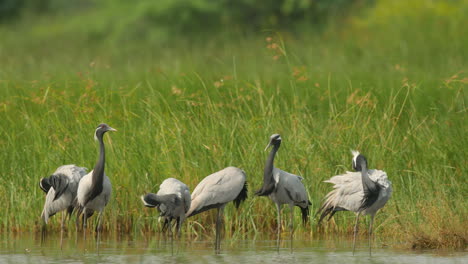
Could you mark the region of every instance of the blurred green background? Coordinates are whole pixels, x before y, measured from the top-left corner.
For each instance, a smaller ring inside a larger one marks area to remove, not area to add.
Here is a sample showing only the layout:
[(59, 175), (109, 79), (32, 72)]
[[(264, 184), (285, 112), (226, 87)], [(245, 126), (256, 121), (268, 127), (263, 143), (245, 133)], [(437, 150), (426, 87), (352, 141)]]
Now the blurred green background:
[[(156, 229), (155, 213), (142, 207), (138, 196), (147, 191), (156, 191), (160, 182), (167, 177), (178, 177), (193, 189), (203, 177), (228, 165), (242, 167), (247, 172), (251, 195), (261, 184), (265, 153), (263, 149), (272, 133), (281, 133), (284, 141), (275, 164), (281, 169), (304, 176), (314, 213), (331, 187), (321, 181), (350, 169), (350, 148), (357, 148), (368, 157), (371, 167), (386, 170), (394, 187), (393, 197), (376, 219), (376, 235), (379, 245), (386, 245), (386, 239), (396, 239), (413, 248), (467, 248), (467, 139), (466, 100), (468, 49), (468, 0), (283, 0), (265, 1), (243, 0), (162, 0), (158, 1), (86, 0), (0, 0), (0, 203), (5, 205), (0, 216), (0, 231), (7, 232), (38, 230), (40, 213), (44, 197), (37, 185), (39, 179), (50, 174), (60, 165), (74, 163), (91, 169), (97, 157), (97, 147), (91, 138), (96, 125), (104, 121), (120, 131), (105, 138), (108, 153), (106, 170), (114, 185), (113, 199), (106, 212), (105, 229), (136, 234)], [(238, 214), (229, 206), (226, 211), (226, 235), (235, 238), (260, 233), (275, 233), (276, 219), (273, 204), (265, 198), (251, 198)], [(298, 233), (313, 236), (330, 233), (352, 234), (353, 214), (341, 213), (323, 230), (317, 228), (314, 218), (306, 229), (297, 225)], [(205, 213), (186, 223), (187, 235), (213, 234), (213, 214)]]

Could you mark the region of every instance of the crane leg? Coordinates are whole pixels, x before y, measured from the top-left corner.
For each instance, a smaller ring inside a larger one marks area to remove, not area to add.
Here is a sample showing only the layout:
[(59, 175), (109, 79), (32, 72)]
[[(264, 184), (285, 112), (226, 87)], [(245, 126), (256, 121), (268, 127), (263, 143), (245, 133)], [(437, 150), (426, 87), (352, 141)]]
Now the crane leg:
[(41, 246), (42, 246), (46, 239), (46, 235), (47, 229), (45, 228), (47, 228), (45, 223), (42, 223), (41, 232)]
[(168, 230), (170, 238), (171, 248), (171, 253), (172, 257), (174, 255), (173, 246), (173, 234), (172, 223), (172, 219), (170, 219), (168, 224)]
[(60, 245), (61, 251), (63, 248), (63, 237), (64, 229), (65, 213), (66, 215), (65, 211), (62, 211), (61, 227)]
[(99, 256), (99, 251), (100, 237), (102, 230), (102, 217), (104, 209), (99, 212), (98, 218), (98, 222), (96, 227), (97, 237), (97, 250)]
[(277, 202), (276, 206), (278, 215), (277, 213), (277, 250), (279, 254), (280, 243), (281, 231), (281, 209), (279, 204)]
[(79, 225), (79, 219), (81, 215), (81, 209), (77, 209), (76, 212), (76, 217), (75, 224), (76, 232), (78, 232), (80, 226)]
[(176, 218), (176, 224), (177, 236), (176, 245), (177, 249), (176, 253), (177, 255), (179, 251), (179, 247), (181, 235), (180, 230), (181, 230), (181, 226), (183, 222), (184, 219), (183, 216), (179, 216), (181, 217)]
[(358, 212), (356, 218), (355, 226), (354, 227), (354, 231), (353, 246), (353, 257), (355, 253), (356, 238), (358, 231), (358, 222), (360, 214), (360, 212)]
[(178, 239), (180, 239), (181, 235), (180, 231), (181, 229), (181, 225), (183, 220), (182, 217), (178, 217), (176, 220), (176, 224), (177, 234)]
[(372, 214), (371, 216), (369, 228), (369, 256), (371, 256), (372, 239), (372, 232), (374, 217), (376, 215)]
[(83, 228), (82, 227), (83, 231), (83, 240), (86, 241), (87, 221), (87, 212), (86, 208), (83, 208), (82, 214), (83, 214), (82, 222)]
[(103, 210), (99, 212), (98, 218), (98, 222), (95, 230), (97, 233), (101, 233), (99, 232), (102, 231), (102, 221), (104, 208)]
[(224, 208), (224, 206), (218, 208), (218, 212), (216, 226), (216, 235), (215, 250), (216, 254), (219, 254), (220, 252), (220, 245), (221, 233), (220, 235), (221, 229), (221, 220)]
[(290, 205), (290, 234), (291, 246), (290, 251), (291, 249), (291, 253), (293, 253), (293, 239), (294, 223), (294, 214), (293, 216), (294, 210), (294, 206), (292, 205)]

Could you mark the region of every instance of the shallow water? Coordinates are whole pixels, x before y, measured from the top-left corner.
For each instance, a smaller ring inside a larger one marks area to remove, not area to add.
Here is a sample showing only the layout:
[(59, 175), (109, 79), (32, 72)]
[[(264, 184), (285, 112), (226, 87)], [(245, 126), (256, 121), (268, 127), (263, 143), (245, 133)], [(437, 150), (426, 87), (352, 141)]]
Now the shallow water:
[(187, 240), (173, 241), (172, 246), (170, 240), (158, 237), (140, 237), (136, 239), (131, 237), (115, 238), (104, 237), (101, 241), (98, 254), (94, 237), (88, 237), (84, 243), (83, 237), (71, 234), (63, 239), (63, 248), (60, 250), (60, 237), (56, 235), (49, 235), (44, 242), (37, 234), (29, 234), (18, 237), (3, 237), (0, 249), (0, 263), (344, 263), (348, 264), (361, 263), (468, 263), (468, 256), (467, 252), (415, 251), (396, 250), (389, 248), (379, 248), (373, 249), (373, 255), (369, 258), (367, 245), (364, 241), (358, 245), (356, 255), (352, 255), (352, 241), (343, 239), (314, 241), (306, 240), (294, 241), (294, 252), (290, 253), (290, 240), (283, 240), (278, 254), (275, 240), (222, 240), (221, 254), (214, 254), (212, 241)]

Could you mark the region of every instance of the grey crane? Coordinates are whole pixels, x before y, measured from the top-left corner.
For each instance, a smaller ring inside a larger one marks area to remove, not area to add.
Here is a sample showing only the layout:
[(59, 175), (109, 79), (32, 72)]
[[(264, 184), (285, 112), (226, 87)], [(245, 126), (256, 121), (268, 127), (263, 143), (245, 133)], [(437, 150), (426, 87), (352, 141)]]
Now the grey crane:
[(65, 209), (68, 216), (72, 214), (74, 207), (73, 202), (77, 194), (78, 184), (82, 177), (87, 174), (87, 169), (83, 167), (79, 167), (75, 165), (63, 165), (56, 169), (52, 175), (41, 179), (39, 185), (42, 190), (46, 193), (46, 198), (41, 216), (45, 224), (47, 224), (49, 218), (59, 212), (63, 211), (62, 218), (62, 230), (64, 227)]
[(279, 134), (273, 134), (265, 150), (272, 146), (272, 148), (265, 164), (264, 172), (263, 185), (255, 194), (259, 196), (269, 196), (272, 201), (276, 204), (277, 212), (277, 233), (278, 251), (279, 247), (281, 224), (281, 205), (288, 204), (290, 208), (290, 220), (291, 242), (291, 251), (292, 249), (293, 217), (294, 210), (294, 206), (298, 206), (301, 210), (303, 224), (305, 225), (307, 222), (309, 214), (309, 206), (311, 203), (308, 199), (308, 194), (302, 182), (303, 178), (297, 175), (291, 174), (274, 167), (274, 158), (281, 145), (282, 139)]
[(168, 178), (161, 183), (159, 190), (156, 194), (150, 193), (140, 197), (146, 207), (156, 208), (160, 212), (160, 216), (164, 220), (163, 230), (168, 229), (172, 237), (172, 220), (176, 221), (177, 236), (180, 236), (180, 229), (185, 219), (185, 215), (190, 208), (191, 202), (191, 198), (189, 188), (182, 182), (174, 178)]
[(191, 206), (186, 215), (188, 217), (195, 215), (210, 209), (217, 208), (218, 210), (217, 214), (216, 229), (215, 250), (216, 254), (220, 252), (220, 238), (221, 218), (223, 214), (223, 210), (227, 203), (233, 201), (237, 209), (247, 197), (247, 190), (246, 175), (244, 171), (235, 167), (228, 167), (204, 178), (196, 187), (192, 193), (191, 198), (192, 199)]
[(95, 130), (94, 138), (99, 142), (100, 148), (99, 158), (93, 170), (82, 178), (78, 185), (77, 198), (78, 213), (77, 218), (82, 214), (83, 216), (83, 232), (85, 238), (87, 223), (87, 218), (95, 211), (99, 212), (98, 218), (98, 222), (96, 229), (98, 236), (98, 245), (99, 243), (99, 237), (102, 227), (101, 223), (103, 211), (111, 196), (112, 188), (111, 182), (104, 172), (105, 166), (105, 148), (103, 140), (104, 134), (108, 131), (117, 131), (106, 124), (102, 123)]
[[(52, 175), (41, 179), (39, 183), (40, 188), (46, 193), (46, 197), (41, 217), (45, 225), (47, 225), (49, 218), (57, 213), (62, 212), (61, 227), (61, 247), (63, 240), (64, 222), (67, 214), (70, 218), (74, 208), (74, 201), (77, 195), (78, 184), (82, 177), (87, 174), (87, 169), (83, 167), (79, 167), (75, 165), (63, 165), (56, 169)], [(45, 227), (44, 225), (43, 231), (45, 231)]]
[(385, 172), (380, 170), (368, 169), (367, 159), (357, 151), (353, 150), (352, 168), (357, 172), (346, 172), (345, 174), (334, 176), (325, 182), (334, 184), (334, 189), (326, 195), (324, 203), (319, 209), (317, 214), (321, 214), (319, 221), (319, 225), (323, 219), (328, 216), (328, 221), (337, 211), (351, 211), (356, 213), (356, 220), (354, 229), (353, 250), (353, 256), (355, 251), (356, 237), (358, 230), (358, 222), (360, 215), (370, 215), (369, 234), (369, 255), (371, 255), (371, 247), (372, 227), (375, 215), (387, 202), (391, 196), (392, 190), (391, 182), (389, 181)]

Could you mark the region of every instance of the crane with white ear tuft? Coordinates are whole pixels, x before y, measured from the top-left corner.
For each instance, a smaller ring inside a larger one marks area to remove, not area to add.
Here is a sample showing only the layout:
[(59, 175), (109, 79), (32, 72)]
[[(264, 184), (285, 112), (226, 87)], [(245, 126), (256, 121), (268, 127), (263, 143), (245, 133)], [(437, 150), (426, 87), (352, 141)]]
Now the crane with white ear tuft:
[(272, 201), (276, 204), (277, 212), (277, 249), (279, 252), (279, 246), (281, 231), (281, 205), (286, 204), (290, 206), (290, 220), (291, 242), (291, 252), (293, 248), (292, 242), (293, 230), (293, 221), (294, 205), (301, 209), (303, 225), (307, 223), (309, 215), (309, 207), (311, 203), (308, 198), (308, 195), (304, 185), (302, 182), (303, 178), (297, 175), (291, 174), (274, 167), (274, 161), (276, 154), (280, 147), (282, 140), (281, 136), (278, 134), (273, 134), (265, 150), (272, 146), (272, 148), (265, 164), (264, 171), (263, 185), (255, 194), (259, 196), (269, 196)]
[(106, 124), (102, 123), (95, 129), (94, 138), (99, 142), (100, 148), (98, 160), (93, 170), (82, 178), (78, 185), (77, 198), (77, 205), (78, 208), (77, 219), (82, 213), (83, 217), (83, 226), (84, 238), (86, 234), (87, 218), (95, 211), (99, 212), (98, 218), (98, 222), (96, 229), (98, 236), (98, 245), (99, 243), (100, 234), (102, 227), (101, 218), (105, 207), (109, 201), (112, 190), (111, 182), (104, 172), (105, 166), (105, 150), (103, 138), (104, 134), (109, 131), (116, 131), (115, 129)]
[(385, 172), (380, 170), (368, 169), (367, 159), (357, 151), (353, 150), (352, 167), (357, 172), (346, 172), (345, 174), (334, 176), (325, 182), (334, 184), (334, 189), (325, 196), (325, 201), (316, 214), (320, 214), (319, 224), (327, 217), (330, 219), (337, 211), (351, 211), (356, 213), (356, 220), (354, 229), (353, 250), (353, 256), (355, 251), (356, 237), (358, 230), (358, 221), (360, 215), (371, 215), (369, 227), (369, 255), (371, 255), (372, 227), (375, 215), (379, 209), (383, 207), (391, 197), (392, 190), (392, 186)]

